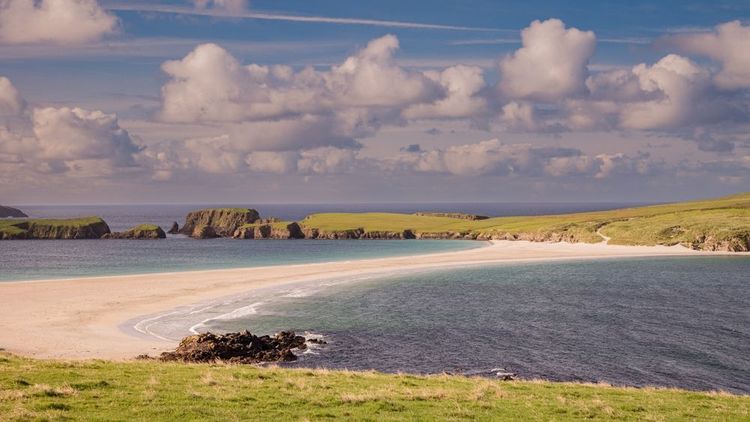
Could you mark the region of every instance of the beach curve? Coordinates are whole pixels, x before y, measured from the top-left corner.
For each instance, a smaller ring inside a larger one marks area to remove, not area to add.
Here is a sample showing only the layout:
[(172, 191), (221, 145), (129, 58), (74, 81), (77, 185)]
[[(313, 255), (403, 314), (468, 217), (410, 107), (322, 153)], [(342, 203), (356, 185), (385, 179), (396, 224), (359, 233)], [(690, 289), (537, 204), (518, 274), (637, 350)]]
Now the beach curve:
[(516, 241), (490, 241), (486, 247), (457, 251), (396, 257), (261, 267), (98, 277), (62, 280), (50, 280), (0, 283), (0, 321), (4, 322), (0, 336), (0, 347), (17, 354), (40, 358), (63, 359), (130, 359), (141, 354), (156, 354), (174, 347), (177, 341), (137, 332), (129, 322), (138, 323), (180, 308), (249, 292), (261, 288), (323, 279), (397, 273), (405, 271), (506, 263), (639, 257), (716, 255), (724, 253), (694, 251), (680, 246), (620, 246), (604, 244), (556, 243)]

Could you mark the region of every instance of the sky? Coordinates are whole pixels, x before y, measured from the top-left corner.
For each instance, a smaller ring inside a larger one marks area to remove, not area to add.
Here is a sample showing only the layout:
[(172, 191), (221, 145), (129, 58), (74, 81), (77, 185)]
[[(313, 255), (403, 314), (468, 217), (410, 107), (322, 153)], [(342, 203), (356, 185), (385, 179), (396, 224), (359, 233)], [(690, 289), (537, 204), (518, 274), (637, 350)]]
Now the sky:
[(750, 2), (721, 0), (643, 1), (428, 1), (132, 0), (0, 0), (0, 204), (339, 202), (486, 202), (667, 201), (716, 196), (750, 190)]

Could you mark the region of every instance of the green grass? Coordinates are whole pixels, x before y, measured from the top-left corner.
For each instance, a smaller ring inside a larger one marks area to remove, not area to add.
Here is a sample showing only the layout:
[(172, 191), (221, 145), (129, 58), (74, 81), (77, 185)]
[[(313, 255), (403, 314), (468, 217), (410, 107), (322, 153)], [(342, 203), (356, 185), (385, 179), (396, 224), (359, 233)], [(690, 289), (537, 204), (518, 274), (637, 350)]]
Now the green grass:
[(149, 224), (140, 224), (130, 229), (130, 231), (155, 231), (159, 229), (159, 225)]
[(325, 231), (341, 231), (361, 228), (367, 231), (401, 231), (409, 229), (417, 233), (429, 233), (450, 232), (497, 235), (511, 234), (515, 235), (566, 234), (572, 239), (583, 242), (598, 242), (603, 240), (597, 230), (610, 237), (613, 244), (639, 244), (644, 245), (689, 243), (699, 236), (713, 236), (720, 239), (730, 239), (737, 236), (746, 236), (750, 231), (750, 192), (717, 199), (604, 211), (558, 215), (499, 217), (475, 221), (444, 217), (419, 216), (407, 214), (381, 213), (332, 213), (314, 214), (301, 221), (304, 226)]
[(96, 421), (141, 420), (273, 420), (286, 421), (346, 419), (361, 421), (400, 420), (562, 420), (577, 419), (606, 420), (747, 420), (750, 416), (750, 397), (656, 388), (618, 388), (602, 385), (524, 381), (507, 382), (447, 375), (434, 376), (388, 375), (379, 373), (298, 369), (261, 368), (242, 366), (163, 363), (148, 361), (116, 363), (101, 361), (71, 363), (34, 360), (0, 353), (0, 420), (92, 420)]

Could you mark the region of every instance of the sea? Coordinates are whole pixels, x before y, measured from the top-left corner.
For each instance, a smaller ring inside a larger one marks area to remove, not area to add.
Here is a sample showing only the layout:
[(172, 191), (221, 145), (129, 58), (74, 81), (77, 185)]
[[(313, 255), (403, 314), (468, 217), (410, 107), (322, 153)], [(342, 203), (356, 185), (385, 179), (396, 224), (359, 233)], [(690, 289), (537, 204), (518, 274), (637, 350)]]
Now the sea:
[[(493, 377), (496, 372), (514, 372), (519, 378), (610, 383), (615, 385), (676, 387), (697, 390), (718, 390), (749, 394), (750, 385), (750, 256), (639, 258), (493, 265), (345, 278), (339, 277), (262, 289), (214, 303), (204, 303), (158, 315), (150, 315), (128, 323), (133, 334), (175, 339), (192, 332), (249, 330), (264, 335), (287, 329), (326, 340), (326, 345), (309, 349), (291, 366), (429, 374), (450, 373)], [(275, 265), (408, 255), (481, 247), (483, 242), (355, 240), (343, 241), (294, 240), (290, 241), (195, 240), (172, 235), (164, 241), (0, 241), (0, 281), (49, 279), (105, 275)], [(296, 220), (314, 212), (341, 211), (411, 212), (428, 210), (457, 211), (491, 215), (549, 214), (618, 208), (637, 204), (429, 204), (275, 204), (254, 206), (264, 215)], [(20, 206), (33, 217), (103, 216), (113, 230), (121, 230), (140, 223), (152, 223), (167, 227), (201, 205)]]

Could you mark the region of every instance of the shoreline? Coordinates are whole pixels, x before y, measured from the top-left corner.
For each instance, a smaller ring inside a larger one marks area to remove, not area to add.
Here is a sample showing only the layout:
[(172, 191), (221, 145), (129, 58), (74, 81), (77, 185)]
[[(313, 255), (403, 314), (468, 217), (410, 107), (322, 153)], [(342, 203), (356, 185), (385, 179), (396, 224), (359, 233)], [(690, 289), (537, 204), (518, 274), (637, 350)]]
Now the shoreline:
[(156, 354), (175, 347), (177, 342), (134, 334), (135, 330), (123, 329), (130, 323), (169, 313), (179, 308), (189, 307), (243, 294), (248, 295), (257, 290), (319, 280), (363, 276), (378, 276), (409, 271), (501, 264), (628, 258), (690, 256), (748, 256), (748, 254), (696, 251), (679, 246), (621, 246), (598, 244), (547, 243), (518, 241), (490, 241), (487, 246), (456, 251), (395, 257), (273, 266), (93, 277), (74, 279), (0, 282), (0, 319), (5, 327), (0, 334), (0, 347), (12, 353), (39, 358), (66, 359), (104, 359), (127, 360), (141, 354)]

